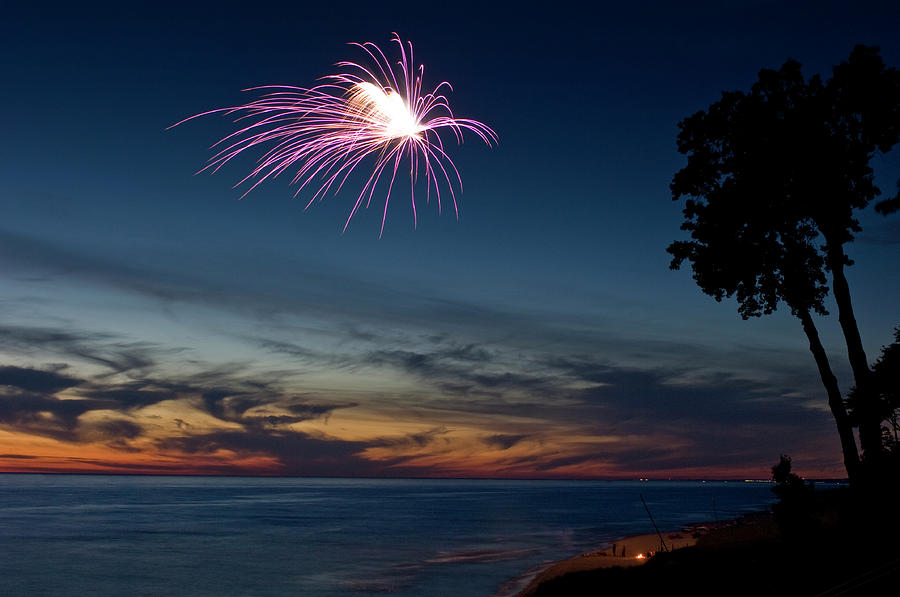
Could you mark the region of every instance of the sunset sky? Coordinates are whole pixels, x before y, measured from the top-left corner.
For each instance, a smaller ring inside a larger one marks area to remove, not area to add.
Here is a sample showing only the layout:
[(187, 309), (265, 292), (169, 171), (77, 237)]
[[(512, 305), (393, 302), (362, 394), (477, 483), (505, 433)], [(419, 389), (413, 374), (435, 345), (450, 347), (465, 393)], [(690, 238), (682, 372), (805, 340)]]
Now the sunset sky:
[[(185, 6), (145, 2), (126, 8), (87, 2), (86, 7), (5, 8), (0, 27), (2, 138), (0, 145), (0, 471), (63, 471), (348, 476), (585, 477), (765, 477), (781, 452), (793, 455), (796, 471), (809, 476), (843, 476), (838, 438), (800, 324), (787, 313), (742, 322), (733, 301), (718, 303), (699, 292), (688, 271), (670, 272), (665, 247), (680, 236), (681, 206), (671, 200), (668, 183), (685, 161), (674, 147), (678, 121), (717, 100), (723, 90), (747, 89), (761, 67), (777, 68), (790, 57), (825, 75), (859, 43), (880, 46), (886, 63), (900, 67), (900, 7), (895, 3), (762, 2), (600, 3), (591, 11), (553, 2), (541, 11), (443, 3), (340, 5), (310, 10), (303, 3)], [(428, 82), (451, 81), (455, 115), (480, 119), (499, 133), (500, 145), (490, 150), (473, 137), (448, 149), (464, 177), (459, 216), (422, 203), (415, 230), (408, 201), (393, 201), (382, 239), (379, 207), (362, 212), (340, 233), (356, 195), (351, 190), (306, 209), (285, 178), (263, 184), (244, 199), (234, 186), (254, 163), (245, 158), (213, 175), (194, 175), (211, 155), (209, 146), (234, 128), (228, 117), (213, 116), (166, 130), (184, 117), (251, 99), (242, 89), (264, 84), (312, 85), (339, 61), (362, 58), (347, 42), (373, 41), (386, 48), (393, 31), (412, 41)], [(863, 230), (848, 250), (857, 263), (847, 272), (867, 353), (872, 361), (900, 322), (900, 216), (886, 218), (872, 212), (861, 214)], [(844, 392), (853, 384), (835, 314), (816, 320)], [(893, 193), (900, 170), (898, 151), (874, 160), (878, 184)]]

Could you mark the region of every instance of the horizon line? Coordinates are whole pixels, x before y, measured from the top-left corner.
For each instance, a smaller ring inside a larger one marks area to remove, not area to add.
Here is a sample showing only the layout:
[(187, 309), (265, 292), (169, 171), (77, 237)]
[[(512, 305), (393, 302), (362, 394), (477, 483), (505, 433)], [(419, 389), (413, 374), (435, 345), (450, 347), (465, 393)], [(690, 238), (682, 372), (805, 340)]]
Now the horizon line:
[[(146, 472), (112, 471), (105, 472), (89, 471), (0, 471), (0, 475), (58, 475), (103, 476), (158, 477), (243, 478), (313, 479), (360, 480), (436, 480), (483, 481), (585, 481), (618, 482), (626, 481), (635, 482), (708, 482), (761, 483), (774, 484), (773, 479), (745, 478), (740, 477), (718, 478), (680, 477), (506, 477), (430, 476), (361, 476), (347, 475), (320, 476), (272, 474), (247, 474), (209, 473)], [(824, 477), (819, 478), (803, 477), (805, 481), (828, 483), (848, 483), (848, 478)]]

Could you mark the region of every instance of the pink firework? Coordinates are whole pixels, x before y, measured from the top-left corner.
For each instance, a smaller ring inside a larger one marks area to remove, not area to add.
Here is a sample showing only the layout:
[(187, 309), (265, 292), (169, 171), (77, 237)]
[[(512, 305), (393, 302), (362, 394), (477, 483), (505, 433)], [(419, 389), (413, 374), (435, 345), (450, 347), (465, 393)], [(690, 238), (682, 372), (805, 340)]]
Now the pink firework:
[(457, 217), (458, 211), (454, 186), (462, 190), (462, 180), (456, 167), (446, 152), (439, 130), (451, 131), (459, 144), (463, 142), (463, 130), (469, 130), (489, 146), (497, 142), (497, 135), (490, 127), (478, 121), (454, 117), (443, 89), (453, 90), (448, 82), (442, 82), (429, 93), (422, 92), (424, 66), (414, 67), (412, 44), (403, 42), (395, 32), (393, 40), (399, 47), (400, 60), (392, 65), (375, 43), (351, 44), (362, 49), (374, 63), (370, 68), (353, 62), (341, 62), (336, 65), (345, 72), (324, 77), (321, 84), (311, 88), (284, 86), (264, 86), (248, 90), (269, 90), (259, 98), (244, 105), (214, 110), (193, 116), (174, 125), (213, 113), (238, 114), (235, 122), (247, 124), (212, 146), (222, 147), (203, 170), (217, 171), (242, 152), (258, 148), (263, 152), (254, 169), (235, 186), (251, 183), (244, 196), (268, 178), (274, 178), (289, 170), (295, 172), (291, 183), (299, 185), (295, 197), (308, 185), (316, 188), (306, 207), (323, 198), (330, 191), (337, 195), (353, 171), (363, 163), (374, 162), (344, 226), (344, 231), (361, 205), (370, 206), (379, 181), (388, 178), (381, 228), (383, 234), (389, 201), (402, 162), (408, 163), (414, 226), (417, 221), (415, 187), (421, 175), (425, 180), (426, 202), (434, 192), (440, 213), (442, 187), (449, 191)]

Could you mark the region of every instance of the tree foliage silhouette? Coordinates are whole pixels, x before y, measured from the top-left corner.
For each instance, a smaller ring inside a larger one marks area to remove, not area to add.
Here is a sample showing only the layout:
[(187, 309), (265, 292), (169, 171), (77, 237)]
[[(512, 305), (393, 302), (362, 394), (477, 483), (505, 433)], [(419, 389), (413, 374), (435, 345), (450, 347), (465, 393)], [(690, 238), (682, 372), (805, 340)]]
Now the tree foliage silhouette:
[[(882, 436), (884, 448), (892, 455), (895, 465), (900, 459), (900, 326), (894, 330), (894, 342), (887, 346), (882, 347), (882, 353), (872, 367), (872, 386), (873, 392), (877, 399), (877, 411), (882, 424)], [(855, 415), (857, 401), (859, 397), (857, 389), (853, 388), (849, 394), (847, 403), (851, 411), (851, 418)]]
[[(797, 61), (789, 60), (778, 70), (763, 69), (749, 92), (725, 92), (719, 101), (679, 123), (678, 150), (689, 158), (686, 166), (675, 174), (671, 187), (674, 200), (685, 199), (683, 230), (690, 232), (691, 241), (676, 241), (669, 246), (672, 270), (690, 260), (695, 280), (702, 290), (718, 300), (735, 295), (743, 318), (772, 313), (782, 301), (800, 321), (816, 362), (840, 436), (845, 466), (852, 479), (856, 473), (859, 459), (849, 417), (811, 314), (827, 314), (822, 302), (828, 291), (826, 272), (831, 272), (833, 292), (859, 396), (857, 414), (862, 448), (868, 456), (881, 450), (880, 427), (870, 386), (871, 376), (855, 318), (844, 268), (852, 264), (843, 248), (860, 229), (853, 212), (864, 208), (881, 192), (875, 184), (870, 162), (876, 151), (888, 152), (900, 137), (900, 76), (895, 69), (886, 68), (876, 48), (856, 46), (848, 61), (836, 66), (827, 82), (817, 75), (806, 80)], [(876, 205), (883, 214), (895, 210), (900, 199), (894, 197)]]
[(814, 489), (812, 485), (807, 483), (799, 476), (791, 472), (792, 460), (789, 456), (782, 454), (777, 464), (772, 467), (772, 480), (776, 483), (772, 490), (780, 500), (778, 504), (774, 504), (773, 510), (776, 520), (785, 538), (792, 540), (808, 535), (814, 524), (812, 517)]

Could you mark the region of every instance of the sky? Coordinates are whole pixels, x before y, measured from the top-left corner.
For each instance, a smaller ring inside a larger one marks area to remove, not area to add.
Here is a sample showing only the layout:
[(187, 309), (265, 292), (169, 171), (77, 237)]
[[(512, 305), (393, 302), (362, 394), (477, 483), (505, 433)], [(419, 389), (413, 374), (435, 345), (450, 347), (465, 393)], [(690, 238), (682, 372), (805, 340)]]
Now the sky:
[[(4, 117), (0, 147), (0, 471), (529, 478), (767, 478), (780, 453), (792, 455), (797, 473), (822, 477), (843, 476), (839, 442), (801, 325), (786, 312), (743, 322), (733, 301), (716, 302), (696, 288), (689, 271), (669, 271), (666, 247), (680, 237), (681, 209), (667, 187), (685, 161), (674, 145), (679, 121), (717, 100), (723, 90), (748, 89), (759, 70), (798, 59), (807, 74), (828, 72), (858, 43), (878, 45), (887, 64), (900, 67), (900, 9), (895, 3), (763, 2), (549, 4), (533, 8), (441, 3), (346, 3), (310, 8), (304, 3), (85, 3), (13, 4), (0, 24), (0, 108)], [(311, 86), (339, 61), (363, 58), (349, 42), (373, 41), (387, 50), (393, 31), (413, 43), (428, 86), (447, 79), (454, 113), (485, 122), (499, 134), (499, 146), (489, 149), (472, 136), (447, 149), (463, 175), (458, 214), (420, 201), (415, 228), (408, 200), (391, 201), (383, 236), (378, 201), (341, 232), (356, 196), (351, 189), (310, 206), (286, 178), (267, 182), (245, 197), (235, 185), (252, 168), (254, 157), (241, 158), (215, 174), (196, 174), (213, 154), (209, 146), (235, 129), (228, 117), (210, 116), (168, 129), (187, 116), (253, 99), (250, 87), (272, 84)], [(848, 250), (856, 264), (847, 271), (864, 345), (872, 361), (900, 321), (900, 216), (886, 217), (861, 212), (862, 231)], [(843, 392), (853, 384), (835, 314), (816, 320)], [(874, 159), (877, 183), (890, 192), (900, 175), (897, 151)]]

